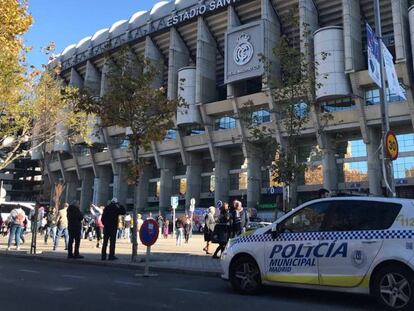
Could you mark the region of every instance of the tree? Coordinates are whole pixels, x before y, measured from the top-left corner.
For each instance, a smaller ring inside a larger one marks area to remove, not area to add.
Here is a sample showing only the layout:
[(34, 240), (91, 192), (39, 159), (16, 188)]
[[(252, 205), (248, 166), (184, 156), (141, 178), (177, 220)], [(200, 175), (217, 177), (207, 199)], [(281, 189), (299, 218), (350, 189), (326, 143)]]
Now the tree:
[[(271, 161), (270, 168), (274, 181), (284, 185), (286, 196), (285, 209), (289, 210), (296, 206), (298, 177), (303, 175), (308, 167), (301, 159), (310, 157), (310, 153), (306, 155), (302, 154), (300, 138), (303, 131), (310, 121), (310, 108), (316, 104), (315, 91), (322, 86), (316, 84), (317, 64), (310, 55), (306, 55), (298, 48), (299, 44), (291, 41), (286, 36), (282, 36), (273, 52), (280, 62), (281, 79), (275, 79), (271, 72), (272, 62), (262, 55), (262, 61), (265, 71), (263, 78), (263, 83), (270, 100), (275, 108), (270, 111), (276, 118), (281, 133), (277, 133), (275, 129), (264, 126), (251, 117), (254, 108), (251, 102), (246, 103), (244, 108), (245, 122), (250, 133), (249, 143), (260, 145), (263, 150), (262, 154), (266, 155), (266, 161)], [(305, 38), (299, 38), (307, 42), (306, 37), (310, 35), (307, 30), (307, 25), (303, 25)], [(328, 113), (321, 116), (321, 121), (325, 120), (325, 125), (331, 117)], [(326, 58), (327, 54), (323, 53), (322, 59)], [(292, 21), (295, 15), (292, 11)]]
[[(105, 77), (108, 86), (104, 95), (100, 98), (92, 97), (90, 90), (84, 89), (79, 95), (79, 99), (84, 110), (88, 113), (94, 113), (99, 118), (101, 127), (118, 126), (127, 129), (132, 160), (129, 166), (129, 181), (138, 186), (142, 168), (147, 163), (138, 156), (141, 149), (149, 149), (153, 141), (160, 141), (165, 137), (166, 131), (174, 126), (173, 120), (178, 109), (182, 104), (180, 100), (169, 100), (166, 95), (166, 91), (163, 87), (153, 88), (153, 82), (158, 73), (158, 66), (149, 60), (132, 52), (127, 46), (123, 49), (114, 55), (107, 57), (108, 63), (108, 71)], [(132, 260), (136, 260), (137, 252), (137, 226), (134, 226), (132, 252)], [(134, 223), (136, 222), (138, 205), (135, 199), (134, 206)]]

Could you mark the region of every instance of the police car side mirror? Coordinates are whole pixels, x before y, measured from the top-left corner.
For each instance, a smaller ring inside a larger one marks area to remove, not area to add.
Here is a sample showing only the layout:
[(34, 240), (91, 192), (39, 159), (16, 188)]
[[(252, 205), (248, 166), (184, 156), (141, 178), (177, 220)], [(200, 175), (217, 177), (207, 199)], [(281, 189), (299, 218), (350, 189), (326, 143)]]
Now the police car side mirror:
[(273, 223), (271, 227), (271, 233), (272, 239), (276, 239), (279, 236), (280, 232), (280, 227), (277, 223)]

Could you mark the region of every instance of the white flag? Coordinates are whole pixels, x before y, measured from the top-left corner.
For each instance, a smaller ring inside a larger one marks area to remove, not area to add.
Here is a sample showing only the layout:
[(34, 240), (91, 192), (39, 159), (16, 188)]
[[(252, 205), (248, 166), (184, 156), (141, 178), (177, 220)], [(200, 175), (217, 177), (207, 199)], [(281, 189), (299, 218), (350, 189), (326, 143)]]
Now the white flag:
[(398, 76), (397, 76), (393, 61), (393, 57), (383, 42), (381, 42), (382, 44), (382, 48), (384, 63), (388, 85), (388, 86), (390, 93), (395, 94), (402, 98), (406, 101), (406, 97), (400, 84), (398, 80)]

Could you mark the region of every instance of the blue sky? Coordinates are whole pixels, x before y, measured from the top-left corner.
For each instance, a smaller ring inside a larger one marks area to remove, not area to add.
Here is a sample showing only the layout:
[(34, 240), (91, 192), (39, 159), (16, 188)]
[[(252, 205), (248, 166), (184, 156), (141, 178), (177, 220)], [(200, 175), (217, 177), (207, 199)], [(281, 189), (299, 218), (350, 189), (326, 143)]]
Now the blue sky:
[(127, 19), (136, 12), (142, 10), (149, 10), (159, 0), (29, 0), (29, 10), (32, 14), (34, 18), (34, 23), (29, 31), (25, 36), (26, 43), (34, 48), (28, 57), (28, 63), (39, 67), (42, 64), (47, 62), (47, 57), (41, 53), (41, 48), (47, 46), (50, 41), (56, 42), (56, 52), (59, 53), (67, 46), (74, 43), (87, 36), (92, 35), (98, 30), (109, 27), (115, 22), (122, 19)]

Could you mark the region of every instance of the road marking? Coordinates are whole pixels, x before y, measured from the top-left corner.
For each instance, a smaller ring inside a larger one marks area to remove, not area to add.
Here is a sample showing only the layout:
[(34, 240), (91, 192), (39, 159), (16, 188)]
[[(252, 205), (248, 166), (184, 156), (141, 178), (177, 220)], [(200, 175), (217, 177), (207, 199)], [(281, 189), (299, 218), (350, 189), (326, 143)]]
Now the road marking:
[(23, 269), (18, 270), (21, 272), (31, 273), (35, 274), (39, 274), (40, 272), (35, 270)]
[(80, 279), (84, 279), (85, 277), (86, 276), (72, 275), (67, 274), (62, 276), (65, 278)]
[(192, 290), (188, 289), (178, 288), (173, 288), (173, 290), (178, 291), (190, 293), (194, 293), (199, 294), (208, 295), (211, 293), (204, 291)]
[(124, 285), (140, 286), (144, 285), (141, 283), (131, 282), (127, 281), (115, 280), (114, 283)]

